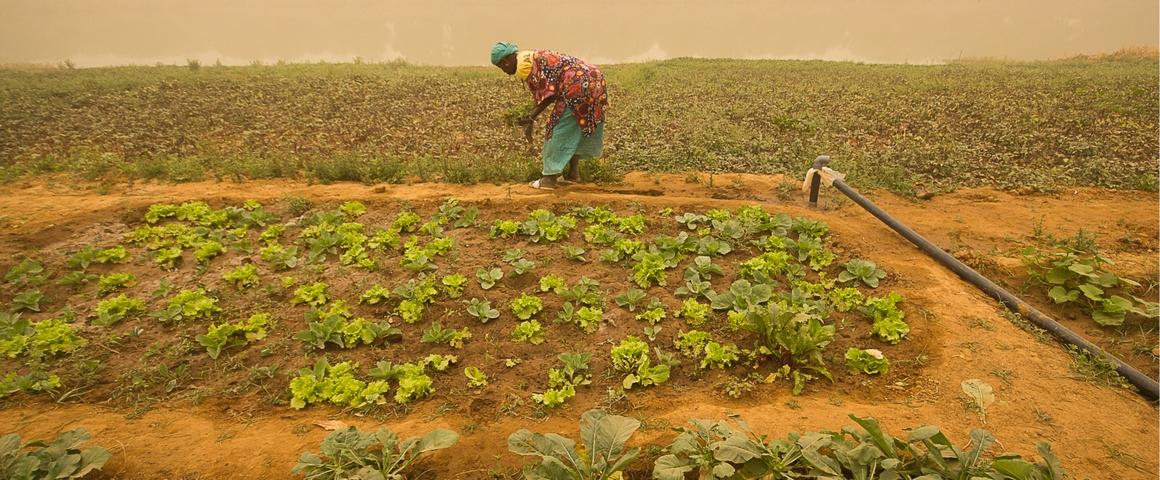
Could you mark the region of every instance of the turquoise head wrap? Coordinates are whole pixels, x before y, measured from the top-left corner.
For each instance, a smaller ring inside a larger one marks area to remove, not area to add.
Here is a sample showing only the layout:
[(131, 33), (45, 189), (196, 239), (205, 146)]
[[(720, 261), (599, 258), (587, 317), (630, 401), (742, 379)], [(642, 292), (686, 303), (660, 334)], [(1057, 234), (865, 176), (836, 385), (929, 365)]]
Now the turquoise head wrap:
[(491, 63), (496, 66), (505, 57), (518, 51), (518, 45), (506, 42), (498, 42), (492, 47), (490, 57), (491, 55)]

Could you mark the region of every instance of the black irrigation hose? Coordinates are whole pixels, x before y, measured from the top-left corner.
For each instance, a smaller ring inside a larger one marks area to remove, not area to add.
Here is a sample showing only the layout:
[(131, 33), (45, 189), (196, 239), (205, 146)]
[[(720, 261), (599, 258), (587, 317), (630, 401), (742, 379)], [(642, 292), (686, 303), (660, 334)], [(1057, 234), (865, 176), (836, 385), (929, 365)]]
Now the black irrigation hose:
[[(1066, 342), (1107, 360), (1116, 366), (1116, 371), (1137, 387), (1139, 393), (1149, 400), (1156, 400), (1160, 394), (1160, 384), (1154, 379), (1142, 373), (1115, 356), (1073, 332), (1038, 310), (961, 262), (894, 218), (860, 194), (840, 179), (834, 179), (833, 186), (884, 223), (918, 247), (931, 257), (989, 295), (997, 299), (1013, 311)], [(817, 169), (826, 164), (819, 159), (814, 165)]]

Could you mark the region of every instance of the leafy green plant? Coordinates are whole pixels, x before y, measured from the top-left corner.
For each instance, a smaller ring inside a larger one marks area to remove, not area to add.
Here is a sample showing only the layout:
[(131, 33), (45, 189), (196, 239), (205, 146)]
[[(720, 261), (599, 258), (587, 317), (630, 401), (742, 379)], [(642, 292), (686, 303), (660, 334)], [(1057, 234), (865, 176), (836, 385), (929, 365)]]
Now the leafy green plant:
[(540, 292), (553, 292), (557, 294), (562, 294), (567, 287), (565, 280), (560, 276), (553, 274), (543, 276), (539, 280)]
[(527, 320), (519, 323), (512, 331), (511, 336), (514, 341), (529, 343), (535, 345), (541, 344), (545, 341), (543, 328), (539, 321), (535, 320)]
[(794, 270), (790, 263), (790, 256), (785, 252), (778, 251), (776, 252), (765, 252), (758, 256), (745, 261), (740, 264), (740, 271), (741, 275), (759, 283), (771, 283), (775, 278), (791, 274)]
[(375, 305), (386, 302), (391, 297), (391, 290), (379, 284), (373, 284), (370, 288), (360, 295), (359, 303), (370, 305)]
[(97, 318), (94, 324), (102, 326), (110, 326), (126, 319), (144, 312), (146, 307), (143, 301), (121, 294), (115, 297), (103, 300), (98, 303), (95, 309)]
[(458, 357), (453, 355), (435, 354), (430, 354), (416, 363), (425, 369), (429, 367), (438, 372), (443, 372), (448, 370), (450, 366), (458, 362)]
[(756, 308), (769, 301), (772, 296), (772, 288), (766, 284), (753, 285), (748, 280), (738, 279), (732, 283), (729, 290), (712, 298), (712, 308), (718, 310), (730, 310), (743, 313), (751, 308)]
[(329, 285), (324, 282), (317, 282), (309, 285), (304, 285), (296, 289), (294, 296), (291, 300), (291, 304), (304, 304), (315, 307), (323, 305), (328, 301), (327, 292)]
[(984, 453), (996, 440), (985, 430), (971, 431), (971, 449), (965, 451), (953, 445), (937, 427), (923, 426), (910, 429), (906, 440), (889, 436), (873, 418), (851, 417), (861, 428), (845, 428), (838, 432), (791, 433), (785, 439), (770, 439), (756, 434), (740, 419), (735, 420), (736, 427), (725, 421), (689, 420), (693, 428), (684, 427), (667, 449), (669, 453), (656, 459), (652, 478), (659, 480), (684, 480), (686, 473), (695, 472), (702, 478), (764, 478), (789, 472), (808, 472), (819, 478), (921, 478), (925, 480), (981, 478), (1041, 480), (1062, 480), (1066, 476), (1047, 443), (1039, 443), (1039, 451), (1047, 464), (1033, 464), (1011, 454), (996, 456), (990, 461)]
[(538, 313), (543, 310), (543, 304), (540, 298), (523, 293), (518, 297), (513, 299), (509, 306), (511, 310), (519, 320), (528, 320)]
[(602, 291), (599, 289), (600, 283), (587, 277), (581, 277), (573, 287), (562, 292), (561, 295), (566, 301), (576, 303), (583, 306), (588, 306), (596, 308), (602, 308), (603, 304)]
[(324, 401), (334, 404), (356, 408), (372, 404), (382, 404), (386, 402), (386, 394), (390, 387), (386, 379), (367, 382), (357, 378), (354, 374), (358, 364), (347, 361), (331, 366), (325, 357), (320, 357), (311, 368), (300, 369), (297, 376), (291, 380), (289, 386), (292, 397), (290, 403), (292, 408), (301, 409), (309, 404)]
[(398, 382), (398, 388), (395, 395), (396, 403), (405, 404), (424, 397), (434, 392), (432, 380), (424, 371), (429, 367), (436, 371), (446, 371), (450, 366), (458, 361), (457, 357), (450, 355), (431, 354), (417, 362), (394, 365), (386, 361), (380, 361), (369, 373), (371, 377), (388, 381), (393, 380)]
[(881, 279), (885, 278), (886, 272), (880, 268), (872, 261), (861, 259), (854, 259), (847, 262), (844, 266), (845, 270), (839, 273), (837, 280), (843, 283), (858, 279), (871, 288), (877, 288)]
[(280, 271), (295, 268), (298, 264), (297, 247), (291, 247), (287, 248), (277, 244), (272, 244), (262, 248), (259, 252), (262, 260), (272, 265), (275, 269)]
[(689, 325), (694, 327), (703, 325), (707, 320), (710, 313), (710, 305), (700, 303), (693, 298), (689, 298), (684, 301), (680, 310), (678, 311), (677, 316), (683, 318)]
[(626, 449), (625, 445), (641, 424), (638, 420), (609, 414), (599, 410), (591, 410), (581, 415), (580, 426), (581, 448), (572, 440), (554, 433), (541, 434), (522, 429), (508, 437), (509, 450), (520, 455), (540, 457), (540, 463), (525, 467), (525, 476), (529, 478), (595, 480), (607, 480), (621, 477), (620, 472), (635, 460), (640, 452), (639, 448)]
[(526, 273), (535, 267), (535, 263), (523, 258), (521, 258), (514, 261), (510, 264), (513, 268), (513, 275), (518, 276), (522, 275)]
[(575, 387), (591, 384), (591, 375), (589, 371), (589, 362), (592, 354), (585, 352), (579, 353), (562, 353), (557, 358), (563, 363), (563, 368), (550, 368), (548, 374), (548, 388), (542, 393), (538, 393), (531, 395), (534, 401), (549, 408), (561, 406), (569, 399), (575, 396)]
[(109, 274), (100, 276), (97, 286), (99, 293), (103, 295), (130, 287), (136, 284), (136, 277), (129, 273), (111, 273)]
[(270, 314), (258, 313), (250, 316), (245, 322), (225, 323), (208, 327), (206, 334), (197, 336), (196, 340), (207, 349), (209, 356), (214, 359), (218, 358), (223, 349), (235, 346), (242, 346), (254, 341), (261, 340), (267, 336), (267, 329), (271, 323)]
[(654, 325), (663, 320), (666, 316), (666, 312), (663, 306), (660, 306), (644, 310), (634, 318), (640, 321), (646, 321), (650, 323), (650, 325)]
[[(1023, 260), (1032, 278), (1049, 287), (1048, 296), (1057, 304), (1077, 303), (1089, 314), (1094, 322), (1102, 326), (1121, 326), (1130, 313), (1146, 318), (1160, 318), (1160, 309), (1153, 303), (1125, 293), (1127, 288), (1141, 286), (1138, 282), (1119, 276), (1104, 268), (1115, 263), (1097, 252), (1089, 252), (1068, 247), (1061, 251), (1043, 255), (1032, 246), (1023, 251)], [(1130, 299), (1116, 293), (1127, 295)]]
[(425, 310), (425, 305), (423, 302), (410, 299), (403, 299), (397, 306), (397, 312), (404, 322), (408, 324), (413, 324), (422, 319), (422, 316)]
[(576, 226), (576, 220), (570, 215), (558, 216), (546, 209), (538, 209), (530, 212), (527, 220), (521, 224), (519, 232), (529, 237), (532, 242), (537, 243), (544, 241), (555, 242), (567, 239), (568, 235)]
[(822, 353), (834, 337), (835, 329), (834, 325), (824, 325), (816, 314), (796, 311), (789, 305), (772, 302), (764, 307), (748, 309), (740, 320), (740, 328), (755, 336), (754, 351), (757, 357), (767, 357), (783, 366), (770, 379), (784, 378), (793, 382), (793, 392), (799, 395), (807, 382), (819, 376), (832, 380), (832, 376), (826, 368)]
[(653, 366), (649, 356), (649, 348), (648, 344), (634, 336), (630, 335), (611, 348), (611, 355), (614, 368), (627, 374), (622, 382), (622, 388), (627, 390), (637, 385), (644, 386), (658, 385), (667, 381), (670, 375), (670, 366), (664, 363)]
[(9, 315), (0, 322), (0, 355), (9, 358), (15, 358), (22, 355), (34, 360), (41, 360), (47, 357), (74, 352), (88, 343), (79, 335), (77, 327), (67, 321), (68, 317), (60, 317), (34, 322), (16, 315)]
[(221, 308), (217, 304), (217, 299), (208, 295), (204, 289), (199, 288), (194, 290), (183, 289), (170, 299), (166, 308), (152, 314), (163, 322), (204, 319), (209, 319), (214, 315), (221, 312)]
[(405, 232), (409, 233), (413, 232), (418, 228), (422, 218), (414, 212), (409, 210), (401, 210), (396, 216), (391, 225), (391, 229), (392, 229), (398, 232)]
[(697, 242), (697, 254), (704, 256), (723, 256), (733, 251), (732, 245), (725, 241), (713, 236), (703, 236)]
[(485, 290), (491, 289), (504, 276), (503, 271), (499, 268), (494, 267), (490, 268), (482, 268), (477, 271), (476, 275), (481, 288)]
[(644, 333), (649, 340), (650, 341), (655, 341), (657, 336), (664, 327), (653, 325), (644, 327)]
[(456, 273), (457, 274), (446, 275), (441, 280), (444, 292), (451, 298), (459, 298), (462, 294), (468, 280), (466, 276)]
[(321, 350), (326, 348), (328, 344), (334, 344), (341, 348), (353, 348), (361, 344), (370, 345), (382, 340), (401, 337), (401, 331), (387, 322), (375, 322), (359, 317), (355, 318), (346, 304), (340, 300), (333, 302), (325, 311), (314, 307), (306, 315), (306, 329), (296, 333), (294, 338), (305, 342), (309, 348)]
[(82, 427), (72, 430), (59, 433), (52, 441), (33, 441), (22, 445), (20, 435), (13, 433), (0, 436), (0, 477), (8, 479), (80, 479), (94, 472), (100, 471), (111, 457), (111, 453), (105, 448), (95, 447), (81, 449), (80, 445), (91, 439), (91, 435)]
[(860, 372), (871, 375), (877, 374), (884, 375), (889, 372), (889, 361), (882, 352), (876, 349), (860, 349), (856, 347), (850, 347), (845, 354), (845, 358), (847, 366), (851, 372)]
[(646, 293), (642, 290), (635, 288), (633, 288), (614, 298), (618, 305), (627, 309), (631, 312), (635, 310), (644, 300)]
[(892, 292), (883, 298), (872, 297), (866, 298), (862, 311), (873, 320), (872, 333), (892, 344), (898, 344), (909, 332), (909, 327), (904, 320), (904, 313), (897, 305), (904, 300), (899, 294)]
[[(60, 378), (56, 375), (47, 373), (41, 370), (34, 370), (26, 375), (18, 375), (14, 373), (9, 373), (0, 378), (0, 398), (22, 391), (27, 392), (40, 392), (53, 391), (61, 387)], [(3, 473), (3, 468), (0, 468), (0, 473)], [(0, 459), (0, 464), (4, 461)]]
[(641, 213), (626, 217), (620, 217), (616, 218), (615, 222), (618, 232), (633, 235), (638, 235), (644, 232), (647, 227), (645, 217)]
[(461, 329), (447, 328), (443, 328), (440, 322), (436, 321), (422, 334), (421, 341), (425, 343), (445, 343), (454, 348), (458, 349), (463, 347), (463, 342), (472, 337), (468, 327), (464, 327)]
[(231, 283), (239, 289), (250, 288), (260, 285), (260, 279), (258, 275), (256, 265), (249, 262), (238, 267), (223, 274), (222, 279), (227, 282)]
[(383, 428), (373, 432), (363, 432), (352, 426), (329, 434), (320, 445), (321, 454), (303, 453), (290, 473), (305, 475), (306, 479), (341, 478), (376, 479), (404, 479), (411, 466), (425, 454), (437, 450), (452, 447), (458, 440), (458, 434), (447, 429), (436, 429), (420, 437), (401, 439), (392, 431)]
[(712, 339), (711, 334), (707, 332), (696, 330), (691, 330), (685, 333), (683, 330), (678, 332), (677, 338), (674, 341), (674, 345), (681, 354), (687, 357), (696, 357), (701, 355), (705, 352), (705, 347)]
[(13, 296), (11, 303), (11, 312), (29, 311), (40, 312), (40, 302), (44, 299), (44, 294), (39, 290), (26, 290)]
[(78, 286), (95, 280), (100, 277), (94, 274), (90, 274), (84, 271), (79, 270), (73, 271), (61, 276), (58, 280), (56, 284), (70, 286)]
[(496, 220), (493, 224), (490, 231), (490, 238), (507, 238), (518, 233), (520, 229), (520, 224), (518, 222), (507, 220)]
[(48, 276), (43, 264), (39, 261), (31, 258), (23, 258), (21, 261), (9, 268), (4, 277), (4, 282), (20, 287), (26, 287), (39, 285), (45, 282)]
[(208, 261), (221, 255), (225, 252), (225, 248), (223, 244), (215, 240), (207, 240), (195, 245), (194, 253), (195, 258), (199, 263), (204, 264), (208, 262)]
[(699, 366), (703, 369), (708, 368), (724, 369), (730, 366), (739, 360), (740, 351), (735, 344), (729, 343), (724, 345), (714, 341), (707, 341), (704, 347), (704, 355)]
[(575, 323), (584, 331), (590, 334), (596, 332), (599, 328), (603, 321), (603, 313), (602, 309), (594, 307), (584, 306), (576, 310), (574, 319)]
[(478, 319), (483, 323), (487, 323), (489, 321), (499, 317), (500, 313), (497, 309), (492, 308), (490, 301), (473, 298), (466, 302), (467, 304), (467, 313)]
[(168, 270), (172, 270), (176, 269), (182, 258), (182, 249), (179, 247), (171, 247), (167, 248), (161, 248), (153, 252), (153, 257), (154, 263), (163, 268)]
[(567, 258), (577, 261), (582, 262), (586, 262), (587, 260), (584, 256), (586, 252), (584, 248), (569, 245), (560, 246), (561, 248)]
[(468, 388), (482, 388), (488, 386), (488, 377), (479, 367), (469, 366), (464, 369), (464, 373), (468, 380)]
[(668, 268), (668, 262), (662, 253), (656, 252), (642, 252), (638, 261), (632, 268), (633, 272), (632, 280), (641, 288), (648, 288), (655, 284), (661, 286), (667, 285), (667, 280), (665, 276), (665, 269)]

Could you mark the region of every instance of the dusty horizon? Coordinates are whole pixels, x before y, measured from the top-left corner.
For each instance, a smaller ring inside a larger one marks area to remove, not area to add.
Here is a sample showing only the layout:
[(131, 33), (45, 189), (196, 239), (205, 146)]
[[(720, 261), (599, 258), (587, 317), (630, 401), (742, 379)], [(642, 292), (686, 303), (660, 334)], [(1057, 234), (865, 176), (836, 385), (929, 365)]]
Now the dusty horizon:
[(756, 59), (810, 59), (884, 63), (935, 63), (962, 58), (993, 58), (1013, 60), (1043, 60), (1158, 46), (1160, 7), (1155, 1), (1121, 0), (1090, 2), (1078, 0), (1007, 2), (998, 0), (956, 1), (895, 0), (888, 3), (853, 0), (818, 2), (637, 2), (623, 5), (605, 0), (588, 1), (589, 8), (562, 15), (539, 13), (530, 2), (364, 2), (327, 3), (310, 0), (277, 2), (209, 0), (195, 3), (167, 0), (145, 3), (132, 0), (83, 1), (0, 0), (0, 64), (53, 64), (68, 61), (79, 67), (126, 65), (184, 64), (191, 59), (207, 64), (295, 63), (405, 60), (409, 63), (440, 66), (487, 65), (487, 50), (496, 40), (513, 41), (526, 48), (548, 48), (577, 55), (595, 63), (626, 63), (684, 57)]

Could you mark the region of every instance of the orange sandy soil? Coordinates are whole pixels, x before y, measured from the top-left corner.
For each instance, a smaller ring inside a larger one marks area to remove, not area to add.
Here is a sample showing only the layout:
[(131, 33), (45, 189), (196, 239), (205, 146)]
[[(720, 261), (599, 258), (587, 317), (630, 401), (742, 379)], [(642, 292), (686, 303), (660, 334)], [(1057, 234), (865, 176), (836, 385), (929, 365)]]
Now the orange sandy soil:
[[(632, 390), (629, 405), (619, 404), (618, 412), (646, 422), (632, 442), (667, 445), (673, 435), (668, 428), (691, 418), (719, 418), (738, 413), (761, 433), (781, 436), (789, 431), (836, 429), (851, 423), (845, 415), (876, 416), (891, 433), (922, 424), (938, 425), (962, 446), (971, 428), (989, 428), (1003, 444), (992, 451), (1011, 450), (1033, 458), (1035, 441), (1049, 441), (1073, 478), (1157, 478), (1158, 408), (1129, 390), (1092, 384), (1072, 371), (1070, 355), (1056, 342), (1043, 342), (1005, 319), (999, 304), (961, 280), (832, 189), (824, 191), (821, 209), (809, 209), (790, 178), (749, 175), (716, 175), (712, 184), (688, 182), (686, 176), (634, 173), (618, 186), (576, 185), (548, 193), (520, 186), (418, 184), (375, 187), (357, 184), (315, 185), (281, 181), (243, 183), (141, 184), (115, 187), (103, 194), (62, 180), (42, 179), (0, 186), (0, 259), (35, 252), (101, 223), (121, 223), (151, 203), (194, 200), (237, 203), (246, 199), (275, 200), (288, 195), (307, 197), (321, 204), (350, 200), (369, 202), (438, 202), (449, 196), (487, 208), (523, 211), (545, 203), (623, 204), (638, 201), (650, 213), (664, 207), (705, 209), (761, 203), (773, 211), (822, 219), (831, 225), (831, 238), (848, 255), (869, 257), (889, 272), (890, 288), (906, 296), (912, 337), (905, 353), (916, 359), (886, 380), (845, 381), (835, 385), (814, 382), (803, 396), (793, 397), (785, 386), (763, 388), (755, 395), (735, 401), (710, 388)], [(103, 471), (107, 478), (286, 478), (300, 453), (315, 450), (327, 432), (312, 424), (335, 419), (364, 428), (386, 426), (406, 435), (444, 426), (462, 432), (459, 445), (434, 456), (423, 478), (488, 478), (494, 473), (512, 475), (524, 459), (506, 451), (506, 436), (520, 428), (575, 435), (579, 414), (603, 401), (603, 392), (588, 392), (542, 420), (495, 413), (505, 394), (488, 389), (487, 396), (438, 393), (405, 416), (369, 418), (319, 404), (298, 412), (254, 397), (229, 400), (174, 398), (138, 410), (118, 404), (56, 403), (44, 395), (11, 397), (0, 411), (0, 430), (20, 433), (25, 439), (50, 437), (58, 431), (82, 426), (115, 455)], [(1020, 195), (988, 189), (969, 189), (917, 202), (879, 191), (869, 195), (876, 203), (945, 249), (967, 260), (996, 280), (1018, 290), (1024, 281), (1017, 250), (1028, 243), (1035, 223), (1058, 237), (1072, 235), (1080, 227), (1098, 233), (1101, 247), (1117, 264), (1118, 273), (1156, 281), (1159, 206), (1154, 193), (1073, 188), (1051, 194)], [(1080, 314), (1057, 309), (1035, 289), (1023, 296), (1095, 341), (1109, 346), (1143, 371), (1156, 375), (1156, 326), (1136, 322), (1121, 332), (1101, 330)], [(988, 410), (985, 427), (977, 414), (965, 409), (960, 381), (981, 378), (995, 387), (997, 400)], [(639, 461), (630, 478), (646, 478), (651, 466)]]

